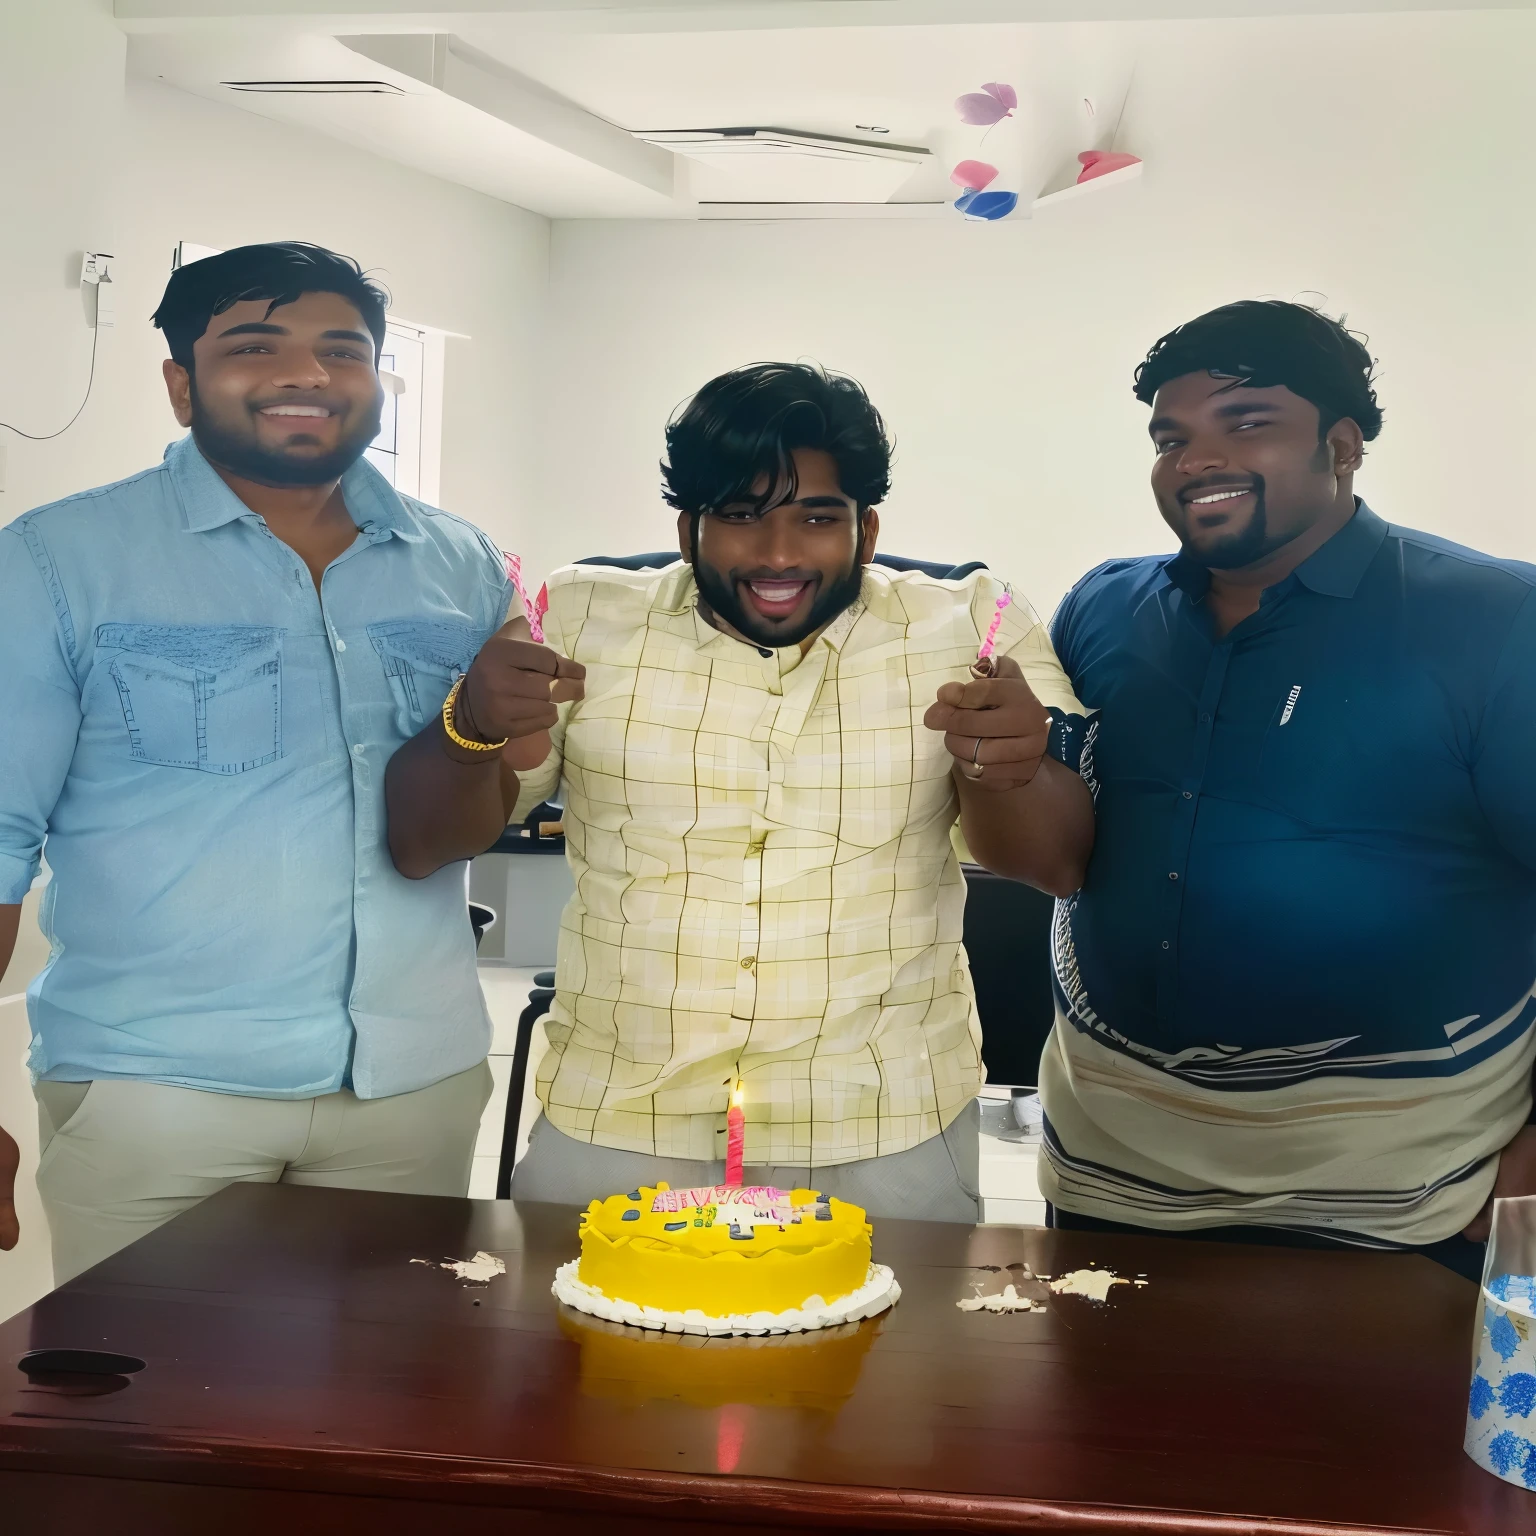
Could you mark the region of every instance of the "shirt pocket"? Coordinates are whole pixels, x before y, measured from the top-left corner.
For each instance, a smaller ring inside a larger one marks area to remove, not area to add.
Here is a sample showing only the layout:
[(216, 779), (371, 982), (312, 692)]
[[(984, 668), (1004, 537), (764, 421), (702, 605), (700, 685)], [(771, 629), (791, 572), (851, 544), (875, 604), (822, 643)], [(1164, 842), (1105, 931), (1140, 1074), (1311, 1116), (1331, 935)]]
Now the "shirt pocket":
[(104, 624), (95, 632), (98, 651), (112, 653), (108, 668), (122, 708), (130, 756), (137, 761), (220, 774), (236, 774), (271, 763), (281, 756), (281, 694), (283, 631), (275, 626)]
[(382, 662), (392, 697), (397, 729), (407, 739), (419, 733), (440, 711), (454, 680), (466, 673), (479, 647), (480, 632), (465, 621), (442, 619), (398, 619), (373, 623), (366, 628), (371, 643)]

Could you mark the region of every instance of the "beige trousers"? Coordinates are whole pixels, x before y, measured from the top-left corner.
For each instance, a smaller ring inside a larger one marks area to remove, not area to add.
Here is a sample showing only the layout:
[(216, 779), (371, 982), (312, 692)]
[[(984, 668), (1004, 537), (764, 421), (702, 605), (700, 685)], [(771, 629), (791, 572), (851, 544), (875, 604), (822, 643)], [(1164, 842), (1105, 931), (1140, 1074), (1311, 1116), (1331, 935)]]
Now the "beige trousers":
[(56, 1284), (63, 1284), (233, 1182), (274, 1183), (461, 1197), (467, 1192), (476, 1137), (493, 1080), (487, 1063), (428, 1087), (389, 1098), (362, 1100), (349, 1091), (295, 1100), (235, 1096), (135, 1080), (35, 1084), (40, 1130), (39, 1190), (51, 1233)]

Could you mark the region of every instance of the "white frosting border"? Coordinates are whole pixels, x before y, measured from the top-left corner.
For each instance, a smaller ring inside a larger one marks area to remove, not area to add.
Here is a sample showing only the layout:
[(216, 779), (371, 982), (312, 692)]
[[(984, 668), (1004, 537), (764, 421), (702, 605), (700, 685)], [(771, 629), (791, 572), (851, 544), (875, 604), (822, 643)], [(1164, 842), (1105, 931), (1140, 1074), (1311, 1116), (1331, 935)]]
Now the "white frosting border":
[(813, 1295), (802, 1308), (776, 1313), (762, 1312), (711, 1317), (696, 1309), (679, 1313), (610, 1298), (578, 1278), (579, 1260), (573, 1260), (558, 1269), (551, 1289), (556, 1298), (572, 1308), (613, 1322), (669, 1333), (716, 1336), (799, 1333), (865, 1319), (884, 1311), (900, 1299), (901, 1289), (890, 1267), (872, 1263), (864, 1286), (830, 1304)]

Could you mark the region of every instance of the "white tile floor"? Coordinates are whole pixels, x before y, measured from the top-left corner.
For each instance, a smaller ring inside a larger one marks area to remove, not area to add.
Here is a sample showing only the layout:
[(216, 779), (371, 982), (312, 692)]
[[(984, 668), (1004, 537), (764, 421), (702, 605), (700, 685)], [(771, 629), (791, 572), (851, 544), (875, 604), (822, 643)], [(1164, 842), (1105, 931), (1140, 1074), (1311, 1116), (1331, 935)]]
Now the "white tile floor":
[[(490, 1062), (496, 1086), (482, 1121), (470, 1189), (472, 1198), (493, 1198), (517, 1020), (533, 984), (533, 970), (485, 964), (479, 970), (494, 1028)], [(1045, 1210), (1036, 1179), (1037, 1140), (1015, 1141), (984, 1135), (981, 1144), (980, 1179), (985, 1222), (1043, 1225)], [(539, 1111), (534, 1086), (538, 1063), (548, 1045), (541, 1024), (534, 1031), (520, 1130), (519, 1157), (526, 1148), (527, 1131)], [(984, 1090), (984, 1098), (1007, 1099), (1007, 1089)]]

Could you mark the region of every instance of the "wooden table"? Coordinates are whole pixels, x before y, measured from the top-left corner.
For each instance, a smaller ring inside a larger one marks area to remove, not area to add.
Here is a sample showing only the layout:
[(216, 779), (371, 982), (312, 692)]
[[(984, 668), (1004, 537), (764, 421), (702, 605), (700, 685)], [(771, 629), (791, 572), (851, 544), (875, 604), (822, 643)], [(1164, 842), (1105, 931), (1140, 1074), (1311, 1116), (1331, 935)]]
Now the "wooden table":
[[(548, 1294), (553, 1269), (576, 1252), (576, 1214), (564, 1208), (237, 1185), (0, 1327), (0, 1527), (19, 1536), (100, 1531), (126, 1536), (459, 1532), (738, 1531), (748, 1528), (1149, 1533), (1536, 1532), (1536, 1497), (1482, 1473), (1461, 1452), (1475, 1288), (1425, 1260), (885, 1221), (876, 1230), (876, 1256), (894, 1266), (906, 1294), (888, 1316), (825, 1336), (735, 1341), (677, 1340), (577, 1319)], [(1000, 1290), (1012, 1263), (1055, 1274), (1091, 1261), (1150, 1278), (1146, 1288), (1116, 1287), (1108, 1304), (1054, 1296), (1043, 1314), (961, 1313), (957, 1298)], [(108, 1348), (144, 1357), (148, 1368), (114, 1391), (83, 1396), (29, 1383), (13, 1362), (43, 1346)], [(483, 1247), (505, 1258), (508, 1274), (481, 1288), (410, 1260), (468, 1257)]]

